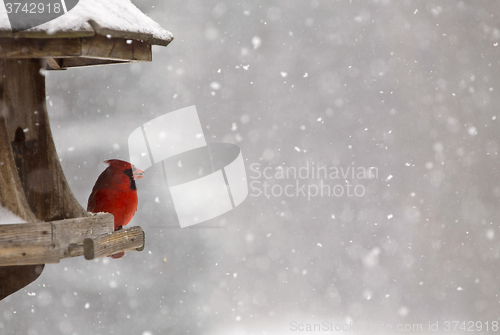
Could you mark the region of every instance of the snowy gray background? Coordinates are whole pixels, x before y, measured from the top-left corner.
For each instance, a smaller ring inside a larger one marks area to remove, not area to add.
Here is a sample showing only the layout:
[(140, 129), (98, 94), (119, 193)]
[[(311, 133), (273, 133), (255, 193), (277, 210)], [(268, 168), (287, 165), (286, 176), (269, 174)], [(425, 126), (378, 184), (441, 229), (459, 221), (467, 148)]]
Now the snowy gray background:
[[(500, 3), (495, 1), (255, 1), (187, 0), (133, 1), (138, 7), (176, 37), (168, 48), (154, 47), (152, 63), (114, 65), (52, 72), (47, 75), (48, 108), (55, 141), (68, 182), (83, 206), (107, 158), (128, 159), (127, 134), (148, 120), (183, 107), (196, 104), (208, 141), (236, 143), (241, 148), (249, 177), (256, 174), (249, 169), (254, 162), (273, 169), (279, 166), (377, 167), (378, 179), (347, 181), (366, 187), (363, 197), (251, 197), (230, 213), (192, 228), (177, 230), (175, 212), (164, 189), (159, 169), (151, 168), (139, 183), (139, 209), (131, 224), (142, 226), (148, 237), (145, 251), (114, 261), (107, 258), (89, 262), (80, 257), (47, 266), (38, 280), (0, 303), (1, 334), (292, 334), (290, 323), (336, 322), (407, 323), (425, 324), (450, 320), (497, 321), (500, 314), (498, 279), (500, 197), (498, 119), (499, 96)], [(268, 183), (284, 186), (297, 180), (272, 180)], [(318, 185), (319, 179), (299, 180), (307, 185)], [(344, 184), (345, 180), (324, 180), (331, 185)]]

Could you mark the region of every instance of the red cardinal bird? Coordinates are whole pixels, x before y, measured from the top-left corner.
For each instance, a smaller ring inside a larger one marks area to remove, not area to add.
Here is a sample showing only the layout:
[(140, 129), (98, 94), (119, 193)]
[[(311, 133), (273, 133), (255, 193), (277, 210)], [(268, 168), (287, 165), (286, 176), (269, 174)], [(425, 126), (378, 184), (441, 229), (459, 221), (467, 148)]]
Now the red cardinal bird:
[[(137, 210), (138, 200), (135, 180), (143, 178), (144, 171), (140, 170), (129, 163), (121, 160), (111, 159), (103, 162), (109, 165), (101, 174), (98, 178), (94, 186), (88, 201), (87, 211), (93, 213), (106, 212), (114, 215), (114, 227), (117, 231), (129, 223)], [(114, 258), (120, 258), (124, 256), (124, 251), (110, 256)]]

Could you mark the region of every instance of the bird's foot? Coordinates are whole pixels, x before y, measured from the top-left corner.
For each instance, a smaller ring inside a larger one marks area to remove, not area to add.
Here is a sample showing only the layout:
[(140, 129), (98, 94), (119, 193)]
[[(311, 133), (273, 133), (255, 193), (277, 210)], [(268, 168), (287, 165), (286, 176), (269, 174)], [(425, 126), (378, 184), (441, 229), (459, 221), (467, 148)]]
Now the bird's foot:
[(112, 258), (115, 259), (119, 259), (124, 257), (125, 252), (123, 251), (121, 252), (107, 256)]

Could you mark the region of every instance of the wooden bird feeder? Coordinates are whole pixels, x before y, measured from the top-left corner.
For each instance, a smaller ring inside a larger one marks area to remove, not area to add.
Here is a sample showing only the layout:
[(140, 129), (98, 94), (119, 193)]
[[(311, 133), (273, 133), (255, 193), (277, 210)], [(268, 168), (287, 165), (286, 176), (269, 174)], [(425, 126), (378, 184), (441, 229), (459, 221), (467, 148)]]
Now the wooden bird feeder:
[(46, 106), (44, 70), (62, 70), (73, 67), (121, 63), (152, 61), (151, 45), (168, 45), (173, 39), (171, 34), (149, 18), (127, 0), (81, 0), (75, 8), (54, 20), (28, 30), (13, 33), (7, 18), (0, 15), (0, 205), (29, 223), (0, 225), (0, 300), (31, 283), (40, 275), (45, 263), (58, 263), (61, 258), (84, 256), (88, 260), (128, 250), (142, 250), (144, 246), (144, 233), (140, 227), (134, 227), (115, 232), (112, 214), (90, 215), (77, 201), (70, 189), (62, 170), (52, 137)]

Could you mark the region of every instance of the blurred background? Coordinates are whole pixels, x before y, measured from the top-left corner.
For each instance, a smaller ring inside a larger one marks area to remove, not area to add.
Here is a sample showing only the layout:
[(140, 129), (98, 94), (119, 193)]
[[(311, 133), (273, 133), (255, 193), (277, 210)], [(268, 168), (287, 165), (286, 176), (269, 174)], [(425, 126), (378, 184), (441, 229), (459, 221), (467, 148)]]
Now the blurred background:
[[(448, 320), (481, 322), (483, 332), (500, 318), (498, 278), (500, 197), (499, 152), (500, 28), (500, 1), (309, 1), (133, 0), (135, 5), (175, 36), (168, 48), (154, 47), (152, 63), (102, 66), (47, 73), (47, 106), (57, 150), (68, 182), (83, 207), (107, 158), (128, 159), (127, 135), (146, 121), (187, 106), (196, 105), (208, 141), (234, 143), (241, 148), (250, 182), (263, 192), (263, 182), (276, 187), (266, 196), (251, 188), (247, 201), (225, 215), (190, 228), (181, 229), (159, 169), (152, 167), (138, 183), (139, 208), (130, 225), (139, 225), (147, 232), (144, 252), (128, 252), (123, 260), (71, 258), (47, 266), (38, 280), (0, 303), (1, 334), (286, 334), (299, 332), (298, 324), (366, 322), (373, 324), (422, 325), (422, 333), (428, 332), (428, 324), (439, 322), (440, 333)], [(376, 177), (366, 179), (349, 176), (278, 179), (275, 175), (283, 168), (310, 166), (349, 169), (375, 167)], [(298, 183), (306, 187), (358, 185), (358, 195), (280, 196), (279, 190)], [(270, 179), (258, 174), (266, 167)]]

